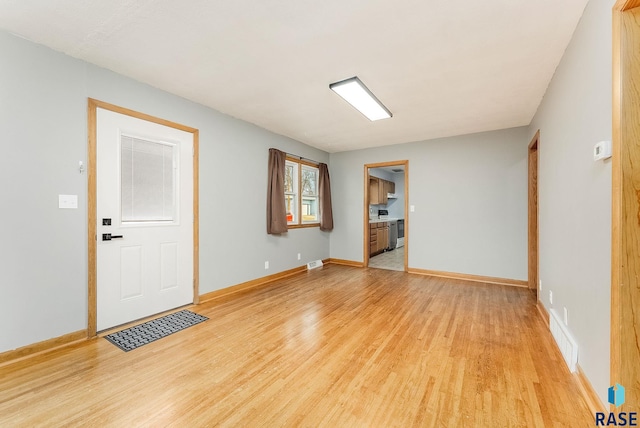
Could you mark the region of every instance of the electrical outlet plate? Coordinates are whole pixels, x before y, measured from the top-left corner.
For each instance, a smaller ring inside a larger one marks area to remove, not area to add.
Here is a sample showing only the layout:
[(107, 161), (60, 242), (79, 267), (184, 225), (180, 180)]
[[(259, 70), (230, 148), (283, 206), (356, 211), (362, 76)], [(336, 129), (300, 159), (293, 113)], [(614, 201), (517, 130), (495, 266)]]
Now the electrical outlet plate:
[(267, 261), (265, 261), (265, 270), (268, 269), (269, 269), (269, 262)]
[(565, 325), (569, 326), (568, 325), (568, 311), (566, 307), (563, 307), (564, 311), (564, 321)]
[(552, 291), (549, 291), (549, 300), (550, 304), (553, 304), (553, 298)]

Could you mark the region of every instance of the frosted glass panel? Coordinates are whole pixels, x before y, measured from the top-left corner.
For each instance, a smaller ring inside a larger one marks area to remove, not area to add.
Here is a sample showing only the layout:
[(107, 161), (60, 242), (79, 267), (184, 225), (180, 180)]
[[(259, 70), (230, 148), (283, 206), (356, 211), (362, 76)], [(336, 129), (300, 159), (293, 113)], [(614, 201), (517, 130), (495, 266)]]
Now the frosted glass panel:
[(122, 222), (163, 221), (173, 221), (175, 214), (175, 146), (168, 144), (149, 141), (133, 137), (121, 135), (121, 208)]

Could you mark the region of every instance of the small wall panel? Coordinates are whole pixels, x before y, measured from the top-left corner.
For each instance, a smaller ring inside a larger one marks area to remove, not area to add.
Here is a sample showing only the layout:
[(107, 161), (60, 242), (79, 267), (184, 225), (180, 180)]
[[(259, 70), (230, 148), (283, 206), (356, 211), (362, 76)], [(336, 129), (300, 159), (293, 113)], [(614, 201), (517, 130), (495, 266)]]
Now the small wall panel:
[(162, 243), (160, 246), (161, 272), (161, 280), (160, 289), (165, 290), (178, 287), (178, 243)]
[(143, 295), (142, 276), (142, 247), (140, 246), (121, 247), (121, 270), (120, 274), (121, 278), (120, 285), (121, 291), (120, 289), (121, 300), (129, 299), (142, 296)]

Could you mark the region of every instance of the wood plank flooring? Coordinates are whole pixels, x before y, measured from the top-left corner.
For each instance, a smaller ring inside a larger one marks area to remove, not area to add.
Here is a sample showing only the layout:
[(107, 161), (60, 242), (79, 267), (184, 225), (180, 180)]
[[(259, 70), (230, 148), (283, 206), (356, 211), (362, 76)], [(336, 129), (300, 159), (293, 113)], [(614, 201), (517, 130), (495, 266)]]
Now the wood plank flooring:
[(427, 277), (400, 272), (329, 265), (230, 298), (193, 307), (210, 320), (125, 354), (101, 337), (0, 368), (0, 427), (25, 426), (190, 426), (266, 427), (281, 426), (426, 427), (593, 426), (594, 421), (535, 308), (532, 295), (526, 289)]

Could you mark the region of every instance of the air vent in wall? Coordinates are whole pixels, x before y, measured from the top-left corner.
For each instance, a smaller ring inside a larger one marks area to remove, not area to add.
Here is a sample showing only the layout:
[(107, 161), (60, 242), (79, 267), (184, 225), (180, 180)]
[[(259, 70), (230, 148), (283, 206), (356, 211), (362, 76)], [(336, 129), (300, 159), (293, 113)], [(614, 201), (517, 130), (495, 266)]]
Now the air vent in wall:
[(314, 261), (307, 263), (307, 269), (310, 270), (324, 266), (322, 260), (317, 260), (315, 261)]
[(578, 348), (577, 344), (562, 321), (554, 309), (550, 309), (550, 329), (553, 336), (569, 369), (572, 373), (576, 371), (576, 367), (578, 359)]

